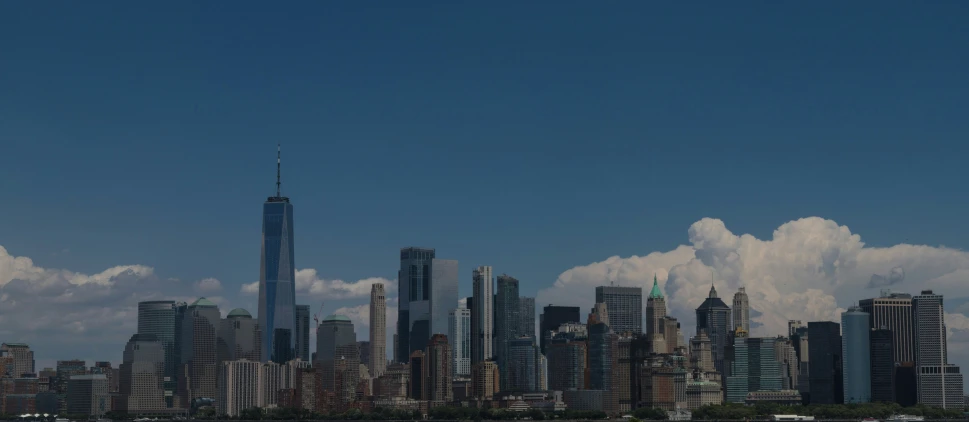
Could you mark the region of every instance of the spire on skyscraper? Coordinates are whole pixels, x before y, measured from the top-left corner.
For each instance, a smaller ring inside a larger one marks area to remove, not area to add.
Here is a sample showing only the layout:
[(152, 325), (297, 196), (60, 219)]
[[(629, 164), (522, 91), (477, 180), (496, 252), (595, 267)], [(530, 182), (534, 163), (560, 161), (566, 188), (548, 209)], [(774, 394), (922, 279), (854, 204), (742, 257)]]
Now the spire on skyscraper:
[(277, 180), (276, 184), (277, 188), (276, 195), (277, 198), (281, 197), (281, 188), (280, 190), (281, 182), (281, 145), (277, 143)]
[(649, 298), (656, 299), (662, 299), (664, 298), (662, 293), (659, 287), (658, 286), (658, 281), (656, 276), (654, 273), (654, 283), (649, 295)]

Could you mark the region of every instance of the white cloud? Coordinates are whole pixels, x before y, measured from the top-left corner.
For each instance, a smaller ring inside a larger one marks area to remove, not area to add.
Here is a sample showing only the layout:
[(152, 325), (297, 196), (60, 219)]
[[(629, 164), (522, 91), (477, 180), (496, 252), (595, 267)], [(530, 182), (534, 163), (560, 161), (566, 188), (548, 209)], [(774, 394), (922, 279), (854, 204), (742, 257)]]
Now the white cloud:
[[(808, 321), (840, 319), (840, 312), (861, 299), (879, 296), (879, 288), (887, 287), (916, 294), (923, 289), (932, 289), (950, 299), (962, 298), (969, 275), (969, 253), (951, 248), (902, 244), (883, 248), (867, 247), (859, 235), (831, 220), (811, 217), (785, 223), (775, 230), (771, 239), (762, 240), (748, 234), (737, 235), (729, 231), (721, 220), (706, 218), (694, 223), (688, 230), (689, 246), (681, 246), (670, 251), (626, 258), (611, 257), (603, 261), (573, 268), (562, 273), (552, 287), (539, 291), (539, 304), (568, 304), (590, 307), (594, 299), (590, 293), (594, 287), (616, 281), (616, 285), (639, 286), (649, 290), (655, 273), (666, 296), (669, 312), (681, 321), (685, 332), (692, 332), (695, 325), (695, 308), (707, 297), (711, 283), (715, 283), (718, 293), (728, 304), (738, 287), (745, 285), (751, 307), (760, 314), (752, 319), (758, 324), (751, 334), (761, 336), (785, 333), (788, 319)], [(969, 364), (969, 319), (960, 314), (947, 314), (951, 350), (962, 350), (962, 364)]]
[[(369, 298), (372, 285), (378, 283), (384, 284), (385, 291), (389, 293), (396, 291), (397, 281), (379, 277), (372, 277), (350, 282), (338, 279), (324, 279), (319, 277), (316, 269), (302, 269), (296, 271), (296, 292), (315, 297), (331, 300), (338, 300), (360, 298)], [(241, 292), (248, 295), (259, 294), (259, 281), (242, 285)]]
[(218, 279), (214, 278), (205, 278), (195, 283), (194, 286), (195, 290), (200, 293), (208, 293), (221, 291), (222, 287), (221, 283)]
[[(353, 324), (358, 340), (365, 340), (369, 339), (369, 322), (370, 314), (369, 303), (354, 306), (342, 307), (335, 310), (332, 314), (347, 316)], [(397, 308), (389, 305), (389, 299), (386, 309), (386, 328), (387, 326), (386, 341), (388, 356), (392, 356), (393, 340), (393, 336), (396, 331), (397, 317)]]

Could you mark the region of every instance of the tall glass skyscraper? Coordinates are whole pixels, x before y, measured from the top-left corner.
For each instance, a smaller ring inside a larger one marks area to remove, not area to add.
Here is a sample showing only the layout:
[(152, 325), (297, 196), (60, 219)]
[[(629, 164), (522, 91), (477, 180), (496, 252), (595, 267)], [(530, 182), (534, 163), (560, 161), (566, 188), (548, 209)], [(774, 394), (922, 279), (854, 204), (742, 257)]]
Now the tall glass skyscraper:
[(862, 311), (860, 307), (852, 306), (846, 312), (842, 313), (842, 352), (843, 400), (844, 404), (857, 403), (867, 403), (871, 401), (871, 368), (869, 314)]
[[(400, 255), (400, 268), (398, 276), (398, 289), (399, 295), (397, 333), (397, 348), (395, 354), (397, 362), (408, 363), (412, 349), (410, 344), (411, 328), (411, 302), (418, 301), (427, 303), (430, 294), (431, 262), (435, 257), (435, 250), (415, 247), (401, 248)], [(426, 345), (415, 345), (414, 350), (423, 349)]]
[(450, 311), (456, 308), (458, 303), (458, 261), (452, 260), (436, 259), (434, 249), (412, 248), (401, 249), (401, 266), (398, 277), (400, 298), (398, 328), (398, 350), (397, 356), (399, 361), (406, 361), (413, 351), (425, 350), (433, 334), (447, 334), (449, 325), (448, 318)]
[(167, 407), (172, 407), (174, 394), (177, 383), (176, 374), (177, 356), (175, 352), (176, 326), (176, 307), (174, 301), (146, 301), (138, 303), (138, 334), (148, 336), (154, 336), (161, 345), (164, 352), (164, 394)]
[(283, 363), (295, 357), (296, 324), (293, 207), (288, 197), (281, 197), (279, 175), (279, 155), (277, 155), (277, 188), (276, 195), (268, 198), (263, 207), (263, 216), (259, 294), (259, 323), (262, 334), (262, 360)]

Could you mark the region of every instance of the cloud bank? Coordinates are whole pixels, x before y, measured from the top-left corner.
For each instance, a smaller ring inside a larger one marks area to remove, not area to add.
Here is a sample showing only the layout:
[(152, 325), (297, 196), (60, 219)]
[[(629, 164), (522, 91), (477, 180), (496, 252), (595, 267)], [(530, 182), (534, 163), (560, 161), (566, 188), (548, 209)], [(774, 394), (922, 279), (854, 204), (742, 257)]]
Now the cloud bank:
[[(339, 300), (362, 298), (369, 298), (372, 284), (383, 283), (387, 293), (395, 292), (397, 288), (397, 281), (379, 277), (372, 277), (350, 282), (338, 279), (324, 279), (319, 277), (315, 269), (301, 269), (296, 271), (296, 288), (297, 294), (309, 295), (316, 298)], [(260, 283), (256, 282), (241, 285), (241, 293), (249, 295), (258, 294)]]

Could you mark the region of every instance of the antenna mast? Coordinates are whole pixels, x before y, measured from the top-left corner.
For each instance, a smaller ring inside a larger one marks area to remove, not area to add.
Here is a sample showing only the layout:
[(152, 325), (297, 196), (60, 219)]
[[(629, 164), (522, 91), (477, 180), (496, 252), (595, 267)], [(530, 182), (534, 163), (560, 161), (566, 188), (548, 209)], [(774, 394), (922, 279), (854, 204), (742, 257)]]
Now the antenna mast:
[(280, 159), (281, 149), (281, 145), (277, 143), (277, 181), (276, 183), (277, 187), (276, 198), (281, 197), (280, 187), (281, 183), (280, 178), (280, 165), (281, 161)]

